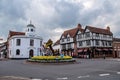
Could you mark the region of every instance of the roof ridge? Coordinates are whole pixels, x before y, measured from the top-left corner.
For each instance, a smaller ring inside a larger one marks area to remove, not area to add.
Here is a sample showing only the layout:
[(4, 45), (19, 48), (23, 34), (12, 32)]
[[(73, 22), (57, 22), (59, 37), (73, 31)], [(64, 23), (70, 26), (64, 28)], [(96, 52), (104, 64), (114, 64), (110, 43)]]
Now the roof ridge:
[(26, 33), (24, 32), (13, 31), (9, 30), (9, 32), (13, 32), (20, 33)]
[(99, 29), (108, 30), (106, 29), (105, 29), (97, 27), (91, 26), (86, 26), (89, 27)]
[(110, 30), (101, 28), (90, 26), (86, 26), (86, 28), (87, 28), (91, 31), (97, 33), (108, 34), (112, 35), (112, 32)]

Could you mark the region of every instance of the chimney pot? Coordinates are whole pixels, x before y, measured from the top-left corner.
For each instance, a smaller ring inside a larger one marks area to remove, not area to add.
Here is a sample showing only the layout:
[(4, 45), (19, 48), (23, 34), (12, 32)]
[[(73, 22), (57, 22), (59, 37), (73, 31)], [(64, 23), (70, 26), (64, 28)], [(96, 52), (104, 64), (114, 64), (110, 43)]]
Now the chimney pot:
[(79, 25), (76, 27), (81, 28), (81, 24), (77, 24)]
[(107, 30), (110, 31), (110, 27), (108, 26), (107, 25)]

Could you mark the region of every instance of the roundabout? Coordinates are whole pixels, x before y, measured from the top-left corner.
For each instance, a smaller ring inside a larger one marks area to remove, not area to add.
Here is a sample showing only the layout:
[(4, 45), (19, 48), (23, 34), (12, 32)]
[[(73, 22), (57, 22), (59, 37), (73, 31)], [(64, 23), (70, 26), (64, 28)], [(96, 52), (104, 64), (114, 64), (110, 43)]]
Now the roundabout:
[(34, 62), (41, 63), (73, 63), (77, 61), (75, 60), (70, 56), (35, 56), (27, 60), (29, 62), (33, 62), (34, 64)]

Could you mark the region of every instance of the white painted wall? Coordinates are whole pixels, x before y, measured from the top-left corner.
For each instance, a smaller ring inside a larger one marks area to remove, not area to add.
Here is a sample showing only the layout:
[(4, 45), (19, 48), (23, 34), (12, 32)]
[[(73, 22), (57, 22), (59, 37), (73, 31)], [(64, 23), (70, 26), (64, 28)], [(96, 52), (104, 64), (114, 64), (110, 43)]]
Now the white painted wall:
[[(11, 37), (9, 41), (9, 50), (8, 48), (9, 52), (9, 58), (29, 58), (29, 53), (30, 49), (33, 49), (34, 51), (34, 56), (40, 55), (41, 54), (40, 51), (41, 46), (40, 45), (40, 41), (42, 41), (42, 39), (37, 37), (33, 37), (19, 36), (13, 36), (15, 37)], [(21, 45), (20, 46), (16, 46), (16, 39), (21, 39)], [(30, 46), (30, 40), (31, 38), (34, 39), (34, 46)], [(16, 55), (16, 50), (19, 49), (20, 51), (20, 55)], [(11, 54), (10, 52), (11, 50)]]

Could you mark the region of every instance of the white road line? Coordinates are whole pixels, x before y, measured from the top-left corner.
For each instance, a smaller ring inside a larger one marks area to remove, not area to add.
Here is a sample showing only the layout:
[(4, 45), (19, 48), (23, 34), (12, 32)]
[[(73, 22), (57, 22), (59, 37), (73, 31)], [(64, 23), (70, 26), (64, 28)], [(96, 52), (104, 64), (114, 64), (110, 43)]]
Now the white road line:
[(43, 80), (41, 79), (31, 79), (34, 80)]
[(117, 59), (117, 61), (120, 61), (120, 59)]
[(106, 74), (99, 74), (99, 76), (109, 76), (111, 74), (108, 73), (104, 73)]
[(120, 72), (117, 72), (117, 74), (120, 74)]
[(4, 76), (4, 78), (8, 78), (17, 79), (24, 79), (28, 80), (29, 78), (20, 77), (12, 76)]
[(67, 80), (69, 78), (66, 77), (62, 77), (64, 78), (56, 78), (59, 80)]
[(79, 76), (76, 78), (86, 78), (91, 76), (87, 75), (85, 76)]

